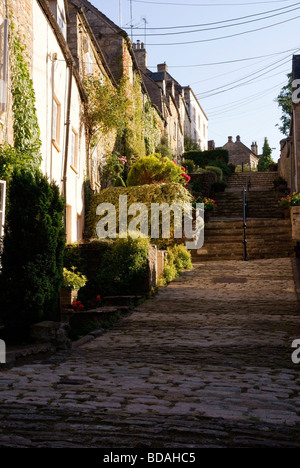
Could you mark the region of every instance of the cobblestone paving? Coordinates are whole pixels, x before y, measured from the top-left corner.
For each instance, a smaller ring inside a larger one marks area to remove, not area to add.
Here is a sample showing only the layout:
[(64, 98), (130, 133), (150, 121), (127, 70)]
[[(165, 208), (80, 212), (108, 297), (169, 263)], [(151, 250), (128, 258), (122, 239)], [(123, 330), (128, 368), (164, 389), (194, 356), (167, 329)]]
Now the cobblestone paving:
[(300, 366), (291, 362), (291, 342), (300, 336), (300, 314), (293, 279), (291, 258), (245, 262), (213, 262), (196, 264), (194, 270), (187, 272), (153, 298), (143, 304), (103, 335), (77, 349), (59, 353), (49, 359), (2, 371), (0, 375), (0, 447), (96, 447), (115, 448), (152, 447), (156, 448), (263, 447), (300, 447), (300, 401), (299, 396)]

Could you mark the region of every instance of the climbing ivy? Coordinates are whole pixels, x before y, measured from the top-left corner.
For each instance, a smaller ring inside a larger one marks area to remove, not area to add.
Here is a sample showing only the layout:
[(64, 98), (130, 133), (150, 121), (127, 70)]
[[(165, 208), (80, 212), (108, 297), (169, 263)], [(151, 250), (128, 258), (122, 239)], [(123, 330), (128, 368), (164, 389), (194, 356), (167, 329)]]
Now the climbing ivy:
[(26, 56), (26, 48), (21, 42), (15, 30), (14, 23), (11, 21), (9, 38), (10, 52), (11, 90), (13, 101), (12, 107), (13, 115), (14, 144), (13, 146), (7, 143), (0, 144), (0, 179), (9, 180), (15, 167), (23, 167), (33, 171), (39, 167), (42, 158), (41, 153), (41, 148), (40, 131), (37, 118), (35, 104), (35, 94), (32, 80), (30, 76), (30, 68)]
[(10, 22), (10, 46), (11, 86), (11, 90), (13, 101), (13, 116), (14, 146), (15, 150), (22, 159), (26, 159), (27, 165), (35, 168), (39, 167), (42, 158), (41, 153), (41, 149), (40, 130), (36, 113), (35, 100), (35, 94), (32, 80), (30, 76), (30, 70), (28, 61), (26, 57), (26, 47), (21, 42), (15, 30), (13, 22)]
[(125, 129), (125, 123), (127, 119), (128, 110), (130, 105), (127, 97), (123, 89), (123, 82), (117, 87), (115, 87), (106, 80), (100, 78), (97, 76), (91, 75), (84, 79), (84, 83), (89, 99), (89, 101), (86, 113), (86, 121), (88, 130), (89, 142), (92, 149), (98, 140), (100, 135), (106, 135), (115, 130), (118, 136), (122, 135)]

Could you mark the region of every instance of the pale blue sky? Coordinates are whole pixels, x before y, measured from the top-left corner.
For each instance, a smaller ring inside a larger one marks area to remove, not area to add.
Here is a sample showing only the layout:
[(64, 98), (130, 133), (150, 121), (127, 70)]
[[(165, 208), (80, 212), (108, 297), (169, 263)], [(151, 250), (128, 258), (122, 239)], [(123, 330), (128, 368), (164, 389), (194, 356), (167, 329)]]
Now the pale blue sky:
[[(279, 141), (284, 137), (275, 125), (279, 123), (280, 111), (274, 100), (285, 82), (287, 73), (291, 70), (292, 56), (300, 46), (300, 2), (285, 0), (254, 0), (189, 0), (185, 2), (181, 0), (132, 0), (133, 25), (142, 29), (133, 30), (135, 40), (145, 40), (144, 17), (147, 22), (146, 46), (148, 54), (148, 66), (155, 68), (158, 63), (166, 62), (173, 77), (184, 86), (188, 85), (192, 87), (209, 119), (209, 139), (214, 139), (217, 146), (225, 144), (228, 136), (240, 135), (242, 142), (249, 146), (257, 140), (260, 152), (266, 135), (271, 147), (277, 149), (272, 153), (275, 160), (279, 158)], [(120, 0), (90, 0), (96, 7), (117, 24), (120, 25)], [(122, 12), (122, 27), (130, 34), (131, 17), (130, 0), (121, 0)], [(214, 62), (237, 61), (233, 63), (210, 65)], [(176, 33), (195, 29), (195, 32), (180, 34)], [(255, 30), (257, 31), (244, 34), (244, 31)], [(157, 33), (167, 35), (149, 36)], [(245, 23), (240, 25), (230, 26), (236, 23)]]

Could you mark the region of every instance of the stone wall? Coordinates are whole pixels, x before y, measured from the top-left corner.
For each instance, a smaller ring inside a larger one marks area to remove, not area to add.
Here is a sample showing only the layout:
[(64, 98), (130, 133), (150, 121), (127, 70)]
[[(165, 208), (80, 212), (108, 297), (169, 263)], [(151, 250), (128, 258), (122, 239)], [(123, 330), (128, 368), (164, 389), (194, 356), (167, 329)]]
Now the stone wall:
[(278, 164), (278, 171), (279, 175), (287, 181), (289, 188), (294, 189), (293, 177), (291, 177), (294, 170), (294, 160), (292, 155), (291, 146), (291, 141), (288, 137), (280, 142), (281, 146), (281, 150), (280, 157)]
[(191, 184), (197, 180), (200, 180), (201, 193), (203, 196), (210, 197), (212, 194), (212, 187), (215, 182), (217, 182), (218, 178), (217, 174), (214, 172), (206, 172), (204, 173), (194, 173), (190, 174), (191, 180)]
[[(14, 24), (16, 33), (18, 34), (22, 42), (26, 47), (26, 52), (28, 56), (28, 60), (32, 68), (33, 46), (33, 12), (32, 8), (34, 0), (8, 0), (5, 2), (0, 2), (0, 26), (3, 25), (4, 18), (9, 18), (10, 23)], [(13, 145), (13, 124), (12, 101), (12, 97), (9, 91), (10, 87), (10, 76), (9, 65), (8, 67), (8, 73), (7, 80), (8, 84), (6, 97), (7, 101), (4, 111), (0, 115), (0, 143), (5, 141)], [(2, 28), (0, 33), (3, 33)]]

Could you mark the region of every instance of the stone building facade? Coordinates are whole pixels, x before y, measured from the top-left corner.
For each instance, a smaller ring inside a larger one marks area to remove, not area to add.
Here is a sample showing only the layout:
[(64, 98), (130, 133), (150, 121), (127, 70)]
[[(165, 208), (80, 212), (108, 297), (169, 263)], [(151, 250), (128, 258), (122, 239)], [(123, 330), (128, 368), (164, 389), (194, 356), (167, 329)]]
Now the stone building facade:
[(152, 103), (157, 106), (165, 121), (165, 132), (174, 157), (179, 160), (184, 151), (184, 139), (186, 135), (198, 144), (201, 150), (207, 149), (207, 124), (208, 120), (195, 95), (190, 87), (182, 87), (178, 81), (169, 74), (167, 63), (158, 64), (155, 73), (147, 68), (147, 52), (143, 43), (137, 42), (133, 46), (137, 62), (142, 74), (144, 82), (150, 96)]
[[(126, 79), (127, 92), (129, 97), (133, 95), (138, 85), (139, 89), (139, 99), (143, 104), (144, 110), (153, 104), (152, 103), (135, 55), (131, 41), (126, 32), (119, 27), (96, 8), (88, 0), (69, 0), (69, 4), (81, 9), (84, 14), (97, 42), (99, 47), (116, 83), (119, 84)], [(156, 106), (153, 106), (153, 116), (156, 122), (157, 131), (155, 131), (156, 144), (159, 144), (164, 128), (164, 118)], [(147, 146), (145, 142), (144, 147), (138, 156), (144, 156), (147, 152)], [(139, 132), (134, 132), (133, 140)]]
[[(81, 240), (83, 232), (84, 206), (84, 197), (83, 192), (86, 161), (86, 152), (85, 129), (83, 120), (84, 108), (87, 98), (83, 85), (67, 44), (68, 3), (64, 0), (25, 0), (21, 2), (14, 0), (6, 0), (5, 5), (1, 1), (0, 23), (14, 24), (15, 31), (25, 47), (35, 93), (35, 106), (40, 132), (42, 161), (41, 170), (49, 179), (57, 184), (66, 200), (66, 214), (65, 218), (67, 238), (68, 242)], [(14, 144), (13, 125), (12, 98), (10, 91), (10, 50), (8, 41), (7, 46), (8, 63), (7, 71), (6, 104), (2, 106), (0, 143)]]
[[(288, 183), (288, 185), (292, 192), (300, 190), (300, 104), (297, 99), (292, 99), (292, 109), (291, 122), (289, 136), (281, 141), (281, 153), (278, 166), (279, 173)], [(293, 82), (300, 79), (300, 55), (294, 55), (292, 63), (292, 78)], [(298, 99), (299, 96), (298, 85), (294, 84), (293, 91)]]
[(208, 149), (208, 119), (197, 98), (190, 86), (186, 86), (188, 87), (184, 87), (184, 97), (188, 110), (188, 114), (185, 120), (185, 133), (192, 141), (198, 145), (201, 151), (204, 151)]
[(227, 150), (229, 154), (229, 162), (235, 165), (239, 165), (248, 164), (252, 168), (257, 168), (259, 160), (258, 149), (256, 142), (252, 142), (251, 149), (242, 143), (239, 135), (238, 135), (235, 142), (233, 141), (233, 137), (231, 136), (228, 137), (228, 141), (222, 148)]

